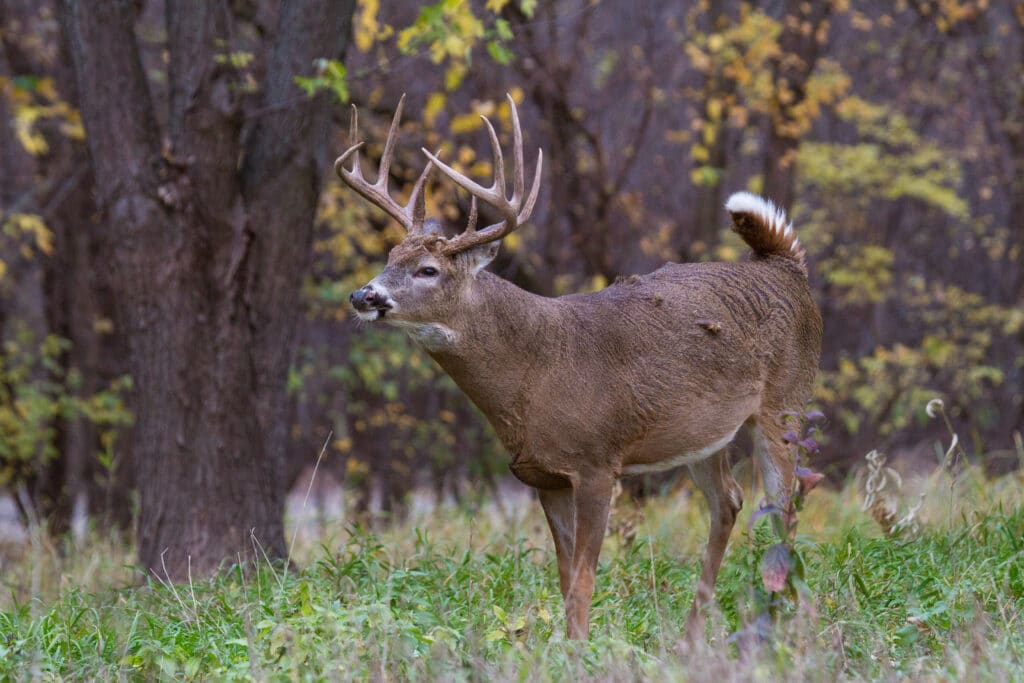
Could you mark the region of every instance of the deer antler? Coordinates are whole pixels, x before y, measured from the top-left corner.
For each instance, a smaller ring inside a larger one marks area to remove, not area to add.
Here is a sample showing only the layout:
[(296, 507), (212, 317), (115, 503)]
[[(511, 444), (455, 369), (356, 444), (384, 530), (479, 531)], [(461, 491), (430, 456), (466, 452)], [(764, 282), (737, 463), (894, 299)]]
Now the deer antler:
[[(393, 158), (395, 144), (405, 98), (403, 93), (398, 105), (388, 133), (375, 182), (371, 184), (362, 174), (359, 151), (365, 143), (361, 141), (356, 142), (358, 135), (358, 112), (356, 106), (352, 106), (350, 129), (350, 139), (354, 142), (335, 162), (334, 167), (337, 174), (344, 182), (366, 199), (386, 212), (403, 226), (410, 235), (422, 232), (424, 220), (424, 186), (432, 168), (433, 163), (429, 161), (413, 187), (408, 202), (402, 206), (389, 195), (389, 170)], [(345, 169), (344, 164), (351, 156), (353, 160), (353, 167), (351, 171)]]
[[(486, 125), (490, 139), (494, 157), (494, 181), (487, 189), (454, 170), (424, 148), (423, 152), (434, 165), (458, 185), (468, 191), (472, 196), (470, 219), (464, 232), (446, 242), (442, 249), (444, 254), (455, 254), (483, 244), (502, 239), (527, 220), (532, 213), (539, 191), (543, 157), (542, 150), (538, 149), (537, 165), (529, 195), (525, 197), (525, 188), (522, 133), (515, 103), (511, 95), (506, 95), (509, 101), (513, 134), (513, 150), (514, 160), (512, 197), (508, 199), (505, 176), (503, 155), (495, 129), (486, 117), (481, 117)], [(476, 226), (477, 198), (493, 206), (504, 216), (504, 220), (477, 231)]]

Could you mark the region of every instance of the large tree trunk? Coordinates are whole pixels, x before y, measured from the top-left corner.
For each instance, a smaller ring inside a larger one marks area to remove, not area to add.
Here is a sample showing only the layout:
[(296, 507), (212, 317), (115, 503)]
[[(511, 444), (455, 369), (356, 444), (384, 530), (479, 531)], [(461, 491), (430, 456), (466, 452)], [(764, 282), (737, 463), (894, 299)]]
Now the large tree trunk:
[(82, 113), (97, 181), (98, 204), (107, 224), (104, 240), (117, 298), (119, 323), (129, 339), (136, 422), (132, 437), (140, 497), (139, 552), (142, 565), (177, 580), (252, 553), (254, 538), (270, 556), (283, 556), (285, 379), (292, 352), (299, 289), (310, 244), (321, 168), (314, 151), (327, 147), (327, 102), (299, 97), (291, 77), (308, 72), (316, 57), (339, 58), (347, 42), (353, 2), (282, 2), (273, 50), (268, 54), (263, 110), (268, 112), (243, 141), (241, 108), (230, 67), (215, 58), (230, 42), (230, 18), (221, 3), (167, 3), (169, 110), (165, 149), (133, 32), (135, 2), (127, 0), (94, 3), (60, 0), (61, 19), (77, 73)]

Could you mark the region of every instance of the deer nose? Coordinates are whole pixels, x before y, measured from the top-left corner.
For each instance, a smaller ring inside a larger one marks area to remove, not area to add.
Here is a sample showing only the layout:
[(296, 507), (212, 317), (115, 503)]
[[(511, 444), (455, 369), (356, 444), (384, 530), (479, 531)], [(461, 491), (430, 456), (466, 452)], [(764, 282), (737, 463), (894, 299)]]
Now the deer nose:
[(372, 288), (368, 286), (364, 286), (350, 295), (350, 302), (356, 309), (363, 310), (372, 307), (376, 302), (378, 298), (377, 292)]

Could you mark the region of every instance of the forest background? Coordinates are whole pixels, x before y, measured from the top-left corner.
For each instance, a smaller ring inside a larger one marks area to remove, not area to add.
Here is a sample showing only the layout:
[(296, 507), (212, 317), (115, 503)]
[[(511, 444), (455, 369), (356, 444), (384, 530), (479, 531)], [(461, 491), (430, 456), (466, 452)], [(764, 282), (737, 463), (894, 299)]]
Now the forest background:
[[(544, 296), (591, 290), (670, 261), (735, 260), (745, 256), (720, 207), (729, 193), (743, 188), (768, 195), (787, 209), (808, 252), (811, 280), (826, 326), (816, 403), (830, 419), (815, 467), (841, 481), (872, 447), (930, 466), (947, 427), (925, 415), (927, 400), (940, 396), (968, 455), (996, 474), (1018, 466), (1024, 409), (1024, 8), (1007, 0), (597, 2), (576, 0), (413, 3), (228, 0), (205, 3), (1, 0), (0, 25), (0, 486), (16, 500), (22, 516), (63, 532), (77, 515), (139, 529), (141, 563), (154, 567), (167, 547), (170, 575), (183, 575), (187, 553), (208, 568), (249, 548), (253, 527), (269, 552), (282, 555), (284, 496), (323, 449), (322, 472), (345, 485), (355, 514), (384, 520), (400, 514), (417, 486), (468, 503), (501, 496), (508, 459), (478, 412), (422, 351), (399, 330), (356, 325), (348, 313), (347, 295), (378, 272), (401, 230), (332, 177), (332, 159), (348, 146), (349, 104), (358, 104), (370, 156), (377, 157), (400, 94), (408, 94), (392, 185), (406, 193), (423, 165), (421, 146), (437, 150), (475, 177), (492, 173), (480, 113), (508, 133), (507, 91), (518, 104), (528, 145), (545, 151), (543, 189), (531, 223), (506, 239), (493, 271)], [(449, 183), (433, 180), (427, 208), (458, 230), (470, 205)], [(655, 491), (665, 480), (637, 480), (634, 492)]]

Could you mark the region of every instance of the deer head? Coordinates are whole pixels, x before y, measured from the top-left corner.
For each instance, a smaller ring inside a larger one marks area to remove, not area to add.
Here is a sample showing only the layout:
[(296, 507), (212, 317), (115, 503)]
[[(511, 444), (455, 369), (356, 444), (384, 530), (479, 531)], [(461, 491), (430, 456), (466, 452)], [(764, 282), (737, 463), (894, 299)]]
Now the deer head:
[[(366, 199), (385, 211), (406, 229), (406, 238), (391, 250), (385, 269), (367, 285), (352, 293), (350, 300), (359, 318), (369, 321), (383, 320), (413, 326), (442, 324), (456, 314), (475, 277), (496, 255), (500, 240), (528, 220), (537, 199), (543, 159), (540, 149), (531, 190), (526, 194), (521, 128), (514, 100), (508, 95), (513, 133), (513, 194), (508, 198), (503, 155), (495, 129), (486, 117), (482, 117), (489, 135), (494, 157), (494, 178), (490, 187), (483, 187), (438, 159), (436, 155), (422, 149), (429, 161), (415, 184), (406, 205), (401, 205), (390, 196), (389, 174), (404, 102), (403, 94), (391, 124), (375, 182), (371, 184), (362, 174), (359, 151), (365, 143), (357, 141), (336, 160), (335, 171), (344, 182)], [(468, 191), (472, 198), (468, 223), (463, 233), (451, 238), (445, 237), (438, 219), (424, 217), (424, 192), (427, 179), (434, 165), (458, 185)], [(502, 221), (477, 230), (478, 200), (490, 205), (502, 216)], [(350, 133), (353, 141), (358, 140), (358, 113), (353, 105)], [(353, 162), (351, 170), (344, 168), (350, 157)]]

